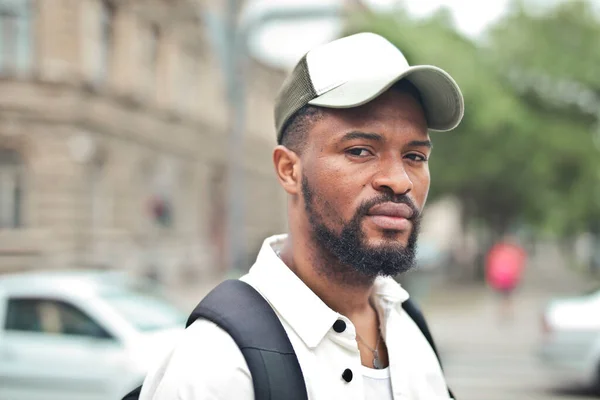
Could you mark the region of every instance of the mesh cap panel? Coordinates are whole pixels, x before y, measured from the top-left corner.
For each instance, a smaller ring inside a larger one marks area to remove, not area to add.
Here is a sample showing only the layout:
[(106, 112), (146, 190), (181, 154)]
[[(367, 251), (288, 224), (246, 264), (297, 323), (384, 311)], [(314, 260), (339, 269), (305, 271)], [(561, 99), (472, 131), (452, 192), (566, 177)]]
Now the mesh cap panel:
[(276, 99), (275, 106), (275, 125), (277, 133), (277, 142), (281, 144), (282, 136), (282, 129), (291, 116), (312, 100), (317, 97), (316, 92), (311, 81), (306, 60), (306, 56), (304, 56), (295, 67), (291, 74), (287, 77), (282, 86)]

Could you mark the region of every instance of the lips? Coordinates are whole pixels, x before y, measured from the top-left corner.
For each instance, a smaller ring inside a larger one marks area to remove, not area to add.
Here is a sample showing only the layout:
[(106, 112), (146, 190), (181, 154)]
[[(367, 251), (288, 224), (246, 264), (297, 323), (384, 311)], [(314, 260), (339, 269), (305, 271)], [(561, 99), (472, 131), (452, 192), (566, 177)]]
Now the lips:
[(368, 215), (373, 216), (379, 216), (395, 218), (410, 219), (413, 217), (413, 211), (411, 207), (403, 203), (393, 203), (389, 202), (377, 205), (373, 207), (369, 210)]
[(388, 202), (374, 206), (368, 211), (367, 218), (379, 228), (388, 231), (407, 231), (411, 229), (412, 223), (410, 220), (414, 214), (411, 207), (402, 203), (392, 203)]

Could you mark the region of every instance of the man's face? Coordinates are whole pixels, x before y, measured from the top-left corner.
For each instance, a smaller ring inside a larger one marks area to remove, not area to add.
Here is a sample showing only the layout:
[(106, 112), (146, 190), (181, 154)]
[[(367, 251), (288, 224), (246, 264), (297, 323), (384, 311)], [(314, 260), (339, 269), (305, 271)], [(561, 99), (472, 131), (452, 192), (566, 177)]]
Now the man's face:
[(313, 124), (307, 136), (307, 145), (302, 156), (303, 169), (302, 184), (304, 207), (314, 241), (328, 257), (332, 257), (368, 277), (383, 275), (391, 276), (406, 271), (413, 266), (420, 214), (427, 197), (430, 181), (428, 161), (431, 149), (424, 112), (418, 101), (409, 93), (391, 90), (370, 103), (354, 109), (326, 110), (324, 117)]

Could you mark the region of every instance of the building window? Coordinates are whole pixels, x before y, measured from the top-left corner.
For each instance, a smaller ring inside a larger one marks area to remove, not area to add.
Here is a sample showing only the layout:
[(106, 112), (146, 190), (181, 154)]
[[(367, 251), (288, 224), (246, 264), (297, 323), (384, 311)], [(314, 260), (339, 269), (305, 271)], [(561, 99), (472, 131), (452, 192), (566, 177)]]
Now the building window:
[(114, 24), (116, 12), (114, 5), (110, 2), (106, 0), (101, 1), (100, 26), (100, 38), (99, 53), (98, 74), (97, 79), (99, 83), (105, 82), (109, 76), (111, 67), (114, 42)]
[(107, 181), (108, 177), (108, 171), (106, 161), (100, 158), (94, 158), (89, 165), (89, 187), (91, 211), (91, 223), (92, 235), (95, 236), (101, 229), (108, 228), (112, 228), (113, 224), (113, 198)]
[(31, 0), (0, 0), (0, 73), (5, 74), (26, 73), (30, 71), (32, 60), (32, 13)]
[(93, 2), (86, 2), (86, 6), (82, 8), (82, 29), (84, 40), (81, 41), (81, 50), (86, 73), (86, 78), (95, 85), (100, 85), (106, 82), (111, 72), (111, 66), (113, 53), (114, 37), (114, 24), (116, 9), (111, 0), (96, 0)]
[(194, 57), (192, 52), (186, 52), (184, 48), (180, 57), (179, 86), (178, 101), (179, 109), (187, 113), (192, 112), (197, 103), (196, 95), (199, 69), (199, 61)]
[(160, 36), (160, 30), (157, 25), (153, 24), (150, 29), (150, 36), (148, 53), (149, 57), (149, 61), (151, 68), (155, 71), (157, 70), (158, 60), (158, 55)]
[(0, 229), (14, 229), (22, 226), (23, 181), (23, 164), (20, 156), (15, 150), (0, 149)]
[(142, 67), (146, 69), (147, 75), (145, 88), (147, 93), (149, 93), (153, 99), (156, 93), (157, 79), (159, 69), (160, 53), (161, 31), (158, 25), (154, 24), (151, 24), (145, 33), (145, 44)]

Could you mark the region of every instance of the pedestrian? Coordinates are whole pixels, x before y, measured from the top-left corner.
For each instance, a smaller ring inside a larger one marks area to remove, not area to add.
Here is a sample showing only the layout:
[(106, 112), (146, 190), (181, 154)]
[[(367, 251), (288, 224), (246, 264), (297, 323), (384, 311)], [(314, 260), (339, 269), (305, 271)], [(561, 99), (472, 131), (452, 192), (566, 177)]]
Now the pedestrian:
[[(432, 146), (428, 131), (447, 131), (457, 127), (463, 115), (464, 104), (460, 89), (448, 73), (434, 66), (409, 66), (401, 51), (381, 36), (370, 33), (361, 33), (336, 40), (309, 51), (299, 62), (283, 84), (275, 103), (275, 124), (278, 144), (272, 152), (276, 176), (287, 197), (289, 234), (267, 238), (248, 274), (241, 278), (261, 294), (275, 311), (283, 326), (299, 362), (309, 399), (449, 399), (447, 387), (440, 364), (426, 337), (401, 306), (410, 296), (392, 277), (413, 268), (420, 217), (428, 194), (430, 179), (428, 163)], [(140, 398), (146, 400), (254, 399), (253, 379), (244, 356), (229, 334), (212, 322), (199, 318), (188, 327), (171, 353), (147, 375)]]
[(489, 251), (486, 260), (486, 279), (489, 285), (500, 297), (498, 312), (499, 321), (503, 323), (511, 321), (514, 316), (514, 307), (513, 302), (514, 293), (521, 281), (526, 261), (526, 252), (518, 243), (515, 239), (508, 236), (497, 242)]

